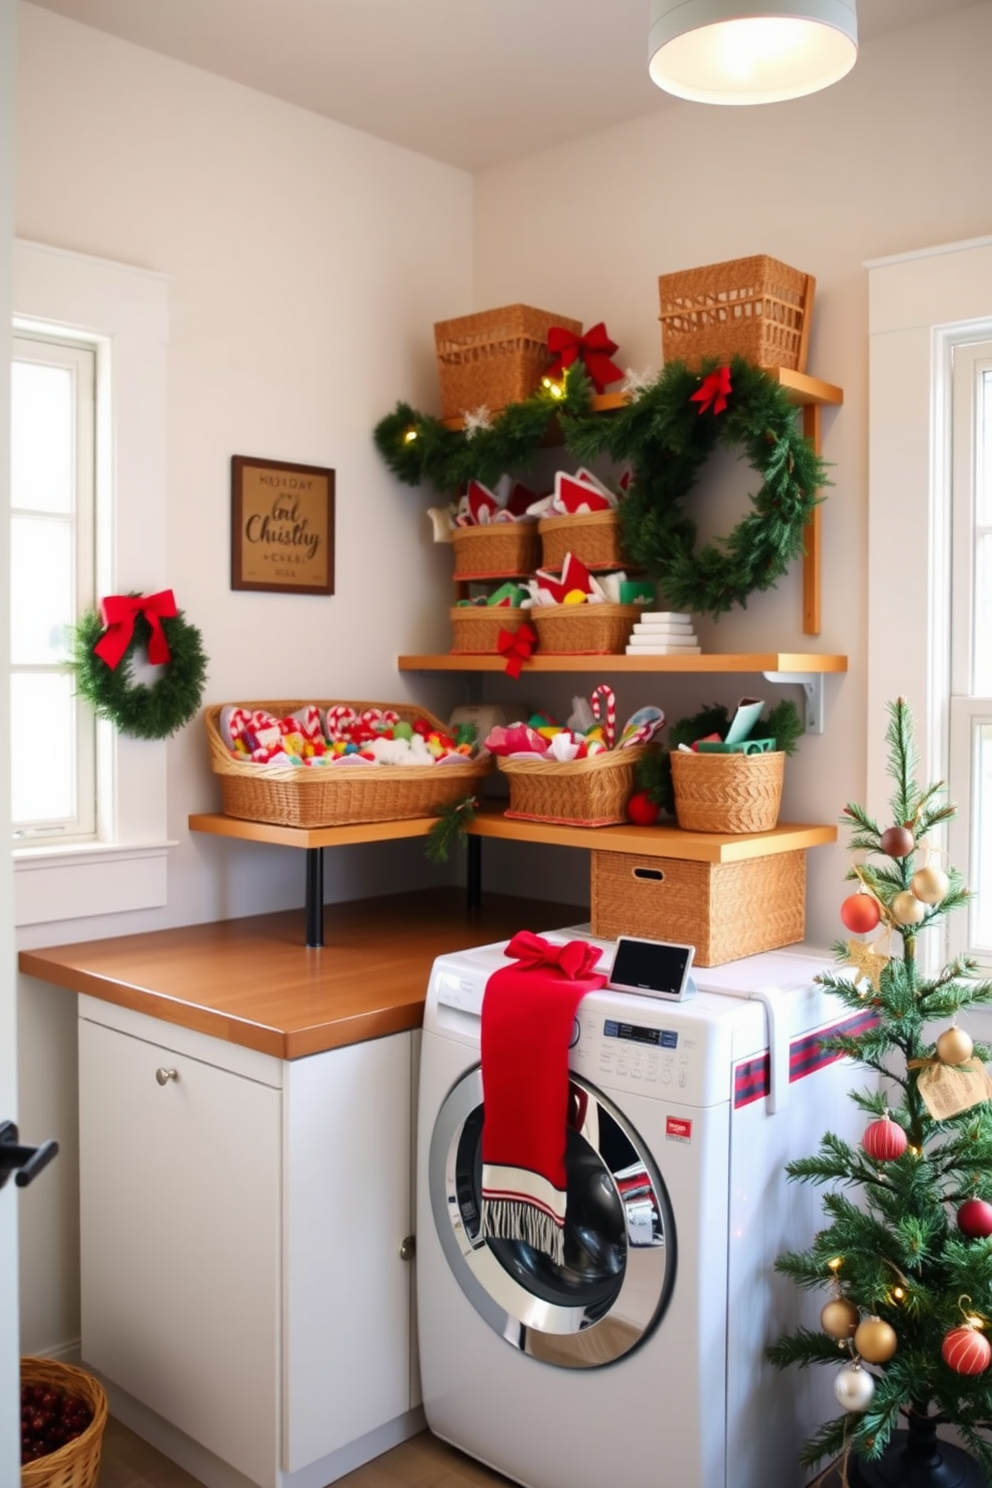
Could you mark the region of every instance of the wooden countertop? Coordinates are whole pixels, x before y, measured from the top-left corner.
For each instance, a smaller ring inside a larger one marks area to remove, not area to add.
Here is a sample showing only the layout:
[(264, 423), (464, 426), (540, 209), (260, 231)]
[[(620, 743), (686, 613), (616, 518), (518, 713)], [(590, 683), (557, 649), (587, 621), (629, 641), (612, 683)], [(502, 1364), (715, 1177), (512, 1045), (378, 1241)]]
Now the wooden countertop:
[(505, 938), (524, 928), (539, 931), (588, 921), (589, 909), (488, 893), (480, 909), (468, 910), (463, 889), (445, 888), (325, 906), (326, 946), (317, 950), (303, 945), (303, 912), (298, 910), (20, 952), (19, 969), (26, 975), (284, 1059), (291, 1059), (421, 1026), (429, 973), (436, 955)]

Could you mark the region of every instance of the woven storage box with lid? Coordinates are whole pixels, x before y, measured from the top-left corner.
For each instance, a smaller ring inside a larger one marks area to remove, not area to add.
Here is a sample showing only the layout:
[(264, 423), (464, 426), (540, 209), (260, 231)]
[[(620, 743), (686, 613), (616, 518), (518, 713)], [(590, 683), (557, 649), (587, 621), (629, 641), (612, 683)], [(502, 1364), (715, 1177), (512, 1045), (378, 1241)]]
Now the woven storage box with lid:
[(645, 745), (607, 751), (584, 760), (563, 763), (537, 758), (498, 758), (498, 767), (509, 779), (510, 805), (504, 814), (510, 818), (591, 827), (611, 825), (626, 820), (626, 803), (634, 788), (636, 765), (645, 752)]
[(815, 283), (814, 278), (764, 254), (659, 276), (663, 361), (681, 360), (693, 367), (706, 358), (728, 358), (736, 354), (761, 367), (805, 371)]
[(622, 934), (694, 945), (695, 963), (705, 968), (801, 941), (805, 931), (806, 854), (804, 849), (719, 864), (596, 850), (591, 853), (591, 926), (593, 935), (611, 940)]
[(575, 605), (533, 605), (528, 614), (537, 631), (541, 653), (576, 654), (623, 654), (642, 606), (603, 603), (595, 604), (584, 603)]
[(784, 753), (780, 751), (747, 755), (740, 753), (686, 753), (676, 750), (670, 754), (676, 815), (680, 828), (692, 831), (723, 833), (753, 833), (773, 830), (778, 820), (784, 777)]
[(452, 651), (457, 653), (494, 654), (498, 652), (498, 640), (501, 630), (515, 632), (525, 616), (531, 613), (520, 608), (503, 606), (466, 606), (453, 606), (450, 611), (453, 634)]
[(435, 323), (435, 339), (443, 418), (455, 418), (484, 404), (491, 412), (530, 397), (555, 359), (547, 345), (549, 329), (557, 325), (581, 335), (582, 322), (520, 304)]
[(454, 553), (454, 575), (455, 579), (508, 577), (530, 575), (538, 565), (540, 546), (537, 525), (533, 520), (454, 528), (451, 537)]
[(602, 568), (613, 569), (630, 567), (621, 550), (619, 517), (617, 511), (612, 511), (555, 516), (540, 519), (538, 525), (541, 547), (541, 567), (548, 569), (560, 569), (569, 551), (590, 569)]
[[(391, 766), (381, 764), (279, 767), (256, 764), (233, 756), (220, 732), (220, 717), (227, 704), (209, 706), (204, 712), (212, 769), (220, 777), (224, 812), (233, 817), (279, 825), (310, 828), (426, 817), (471, 795), (491, 768), (491, 758), (444, 764)], [(249, 709), (264, 709), (281, 718), (315, 701), (322, 711), (342, 701), (360, 713), (369, 708), (392, 708), (408, 723), (422, 717), (443, 732), (445, 725), (425, 709), (401, 703), (374, 703), (335, 699), (327, 701), (312, 698), (292, 701), (257, 701), (238, 704)]]
[(83, 1401), (93, 1413), (91, 1423), (78, 1437), (45, 1456), (23, 1465), (21, 1471), (21, 1488), (94, 1488), (98, 1481), (103, 1438), (108, 1414), (107, 1396), (98, 1381), (80, 1368), (50, 1359), (23, 1356), (20, 1363), (21, 1385), (43, 1386), (60, 1393), (64, 1392)]

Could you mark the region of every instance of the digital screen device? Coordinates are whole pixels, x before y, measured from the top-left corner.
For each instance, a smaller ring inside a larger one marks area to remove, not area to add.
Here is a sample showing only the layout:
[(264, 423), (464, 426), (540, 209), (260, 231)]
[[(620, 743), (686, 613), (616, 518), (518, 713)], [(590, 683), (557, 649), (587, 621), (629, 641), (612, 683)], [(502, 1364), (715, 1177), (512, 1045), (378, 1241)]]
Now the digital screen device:
[(690, 974), (695, 947), (623, 936), (618, 938), (607, 986), (611, 989), (636, 993), (666, 1000), (681, 1000), (695, 990)]

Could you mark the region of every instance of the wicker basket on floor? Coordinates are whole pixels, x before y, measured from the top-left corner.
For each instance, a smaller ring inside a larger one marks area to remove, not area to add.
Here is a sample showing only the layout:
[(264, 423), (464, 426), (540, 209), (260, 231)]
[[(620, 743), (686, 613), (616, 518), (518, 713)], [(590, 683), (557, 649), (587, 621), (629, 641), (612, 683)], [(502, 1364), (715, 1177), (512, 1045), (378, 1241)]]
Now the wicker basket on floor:
[(535, 521), (512, 522), (453, 528), (451, 536), (454, 553), (454, 578), (459, 579), (476, 579), (530, 576), (538, 565), (541, 544)]
[(529, 611), (514, 607), (502, 606), (454, 606), (450, 611), (453, 634), (452, 652), (472, 654), (495, 654), (499, 651), (498, 641), (501, 630), (515, 632)]
[[(209, 706), (204, 712), (212, 770), (220, 777), (224, 813), (237, 818), (301, 828), (310, 828), (426, 817), (471, 795), (491, 768), (491, 758), (453, 763), (408, 766), (364, 765), (334, 765), (322, 767), (285, 767), (261, 765), (234, 757), (220, 733), (220, 716), (227, 704)], [(286, 716), (314, 701), (323, 710), (343, 701), (359, 713), (369, 708), (393, 708), (406, 722), (424, 718), (441, 731), (446, 726), (427, 710), (407, 704), (305, 699), (238, 703), (247, 709), (264, 709), (278, 717)]]
[(659, 289), (663, 360), (681, 360), (692, 366), (709, 357), (728, 358), (736, 354), (763, 368), (784, 368), (801, 372), (805, 370), (815, 285), (815, 278), (763, 254), (660, 276)]
[(21, 1467), (21, 1488), (95, 1488), (98, 1479), (103, 1437), (108, 1415), (107, 1397), (100, 1383), (84, 1370), (62, 1362), (38, 1357), (23, 1357), (20, 1362), (21, 1384), (40, 1385), (69, 1394), (85, 1402), (93, 1414), (90, 1424), (80, 1435), (55, 1451)]
[(530, 610), (530, 617), (536, 627), (541, 653), (574, 654), (623, 654), (642, 606), (603, 603), (595, 604), (584, 603), (579, 605), (533, 606)]
[(581, 335), (582, 322), (520, 304), (435, 323), (434, 329), (443, 418), (455, 418), (484, 404), (492, 412), (528, 397), (536, 390), (554, 358), (547, 345), (549, 328), (557, 325)]
[(747, 755), (739, 753), (686, 753), (675, 751), (670, 754), (676, 814), (680, 828), (692, 831), (724, 833), (749, 833), (773, 830), (778, 821), (784, 778), (784, 753), (780, 751)]
[(600, 827), (626, 821), (626, 804), (635, 787), (635, 772), (638, 761), (645, 754), (646, 746), (637, 745), (605, 752), (588, 759), (566, 763), (537, 758), (498, 758), (497, 765), (509, 780), (510, 804), (505, 814), (509, 818), (588, 827)]
[(621, 549), (619, 514), (614, 510), (576, 515), (561, 515), (539, 519), (538, 526), (541, 544), (541, 568), (560, 571), (566, 555), (570, 552), (589, 569), (610, 569), (627, 568), (631, 566)]

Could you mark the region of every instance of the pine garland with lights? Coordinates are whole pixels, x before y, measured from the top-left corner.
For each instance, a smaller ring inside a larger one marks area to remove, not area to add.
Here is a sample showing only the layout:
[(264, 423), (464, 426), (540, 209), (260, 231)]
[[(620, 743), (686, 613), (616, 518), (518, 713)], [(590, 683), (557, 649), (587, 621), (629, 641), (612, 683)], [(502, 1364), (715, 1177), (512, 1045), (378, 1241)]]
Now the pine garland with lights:
[[(912, 719), (904, 699), (890, 703), (887, 741), (893, 825), (882, 829), (862, 807), (848, 803), (844, 815), (858, 859), (845, 875), (859, 887), (840, 907), (843, 924), (861, 935), (880, 930), (879, 941), (852, 938), (834, 945), (838, 965), (855, 971), (821, 974), (821, 983), (853, 1010), (875, 1009), (877, 1023), (857, 1035), (824, 1039), (823, 1047), (851, 1058), (880, 1077), (880, 1088), (850, 1092), (870, 1121), (859, 1149), (826, 1132), (816, 1155), (787, 1165), (790, 1180), (830, 1186), (821, 1201), (826, 1223), (807, 1251), (782, 1254), (775, 1268), (805, 1290), (828, 1289), (820, 1333), (804, 1327), (778, 1340), (767, 1352), (776, 1367), (843, 1364), (833, 1384), (844, 1414), (824, 1424), (803, 1447), (804, 1465), (843, 1454), (852, 1486), (891, 1479), (873, 1476), (872, 1463), (897, 1451), (923, 1457), (938, 1425), (953, 1425), (967, 1449), (939, 1447), (964, 1459), (962, 1484), (992, 1480), (992, 1352), (984, 1335), (992, 1326), (992, 1085), (982, 1065), (992, 1053), (956, 1025), (961, 1010), (992, 1002), (992, 982), (980, 978), (975, 960), (956, 956), (931, 978), (921, 975), (916, 956), (918, 934), (936, 927), (970, 898), (958, 872), (915, 862), (926, 835), (955, 815), (939, 783), (919, 789)], [(952, 1021), (933, 1041), (927, 1025)], [(901, 956), (887, 954), (895, 935), (901, 940)], [(913, 1484), (946, 1481), (923, 1473)], [(904, 1416), (910, 1429), (892, 1436)], [(936, 1096), (942, 1081), (951, 1099)], [(841, 1190), (860, 1190), (857, 1202)]]

